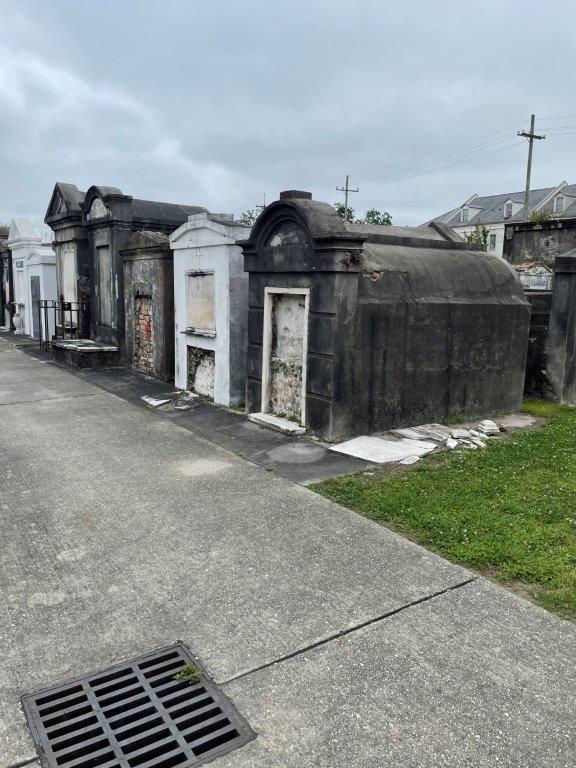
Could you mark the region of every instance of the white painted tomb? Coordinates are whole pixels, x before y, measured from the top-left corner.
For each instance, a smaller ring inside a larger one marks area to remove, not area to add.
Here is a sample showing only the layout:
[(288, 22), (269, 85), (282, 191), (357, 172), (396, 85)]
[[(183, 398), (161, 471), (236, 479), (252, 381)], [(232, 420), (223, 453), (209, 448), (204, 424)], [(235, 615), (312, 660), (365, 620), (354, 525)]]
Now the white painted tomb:
[[(57, 299), (56, 258), (51, 243), (53, 233), (41, 232), (33, 220), (28, 218), (12, 218), (7, 245), (10, 249), (12, 255), (15, 313), (13, 320), (16, 329), (15, 333), (39, 338), (40, 319), (38, 309), (38, 299)], [(51, 334), (55, 329), (49, 328)]]
[(216, 403), (228, 406), (243, 404), (246, 368), (248, 277), (243, 268), (243, 254), (235, 242), (248, 236), (251, 229), (233, 220), (233, 215), (202, 213), (193, 215), (170, 236), (170, 245), (174, 252), (175, 371), (175, 384), (179, 388), (212, 398)]

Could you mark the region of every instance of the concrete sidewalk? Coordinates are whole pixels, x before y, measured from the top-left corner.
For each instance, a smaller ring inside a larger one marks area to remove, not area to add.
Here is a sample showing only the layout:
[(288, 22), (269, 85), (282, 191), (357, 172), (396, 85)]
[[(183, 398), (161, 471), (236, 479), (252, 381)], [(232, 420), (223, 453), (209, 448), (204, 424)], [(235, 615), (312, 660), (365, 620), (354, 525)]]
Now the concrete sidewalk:
[(0, 587), (3, 598), (0, 610), (0, 766), (10, 766), (34, 759), (35, 753), (18, 701), (21, 695), (182, 639), (200, 657), (259, 734), (255, 741), (215, 763), (224, 766), (426, 766), (573, 766), (576, 759), (575, 706), (576, 628), (451, 564), (375, 524), (249, 462), (182, 427), (0, 342)]

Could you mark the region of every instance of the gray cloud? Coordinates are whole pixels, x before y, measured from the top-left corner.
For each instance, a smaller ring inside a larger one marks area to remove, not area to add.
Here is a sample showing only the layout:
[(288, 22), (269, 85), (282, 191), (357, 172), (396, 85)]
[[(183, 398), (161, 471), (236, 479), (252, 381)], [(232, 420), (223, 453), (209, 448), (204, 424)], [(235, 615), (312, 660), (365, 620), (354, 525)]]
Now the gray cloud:
[[(386, 1), (293, 0), (289, 3), (256, 1), (199, 3), (186, 0), (80, 3), (69, 0), (0, 0), (3, 34), (0, 43), (0, 221), (12, 215), (43, 215), (55, 180), (114, 185), (135, 196), (206, 205), (214, 210), (240, 211), (289, 187), (308, 188), (330, 203), (338, 197), (334, 188), (347, 171), (360, 190), (352, 202), (359, 211), (373, 206), (390, 210), (396, 223), (418, 223), (451, 207), (472, 194), (522, 189), (526, 148), (514, 135), (533, 110), (542, 118), (574, 113), (568, 62), (574, 44), (576, 15), (573, 0), (563, 5), (563, 14), (526, 14), (526, 3), (485, 0), (481, 7), (455, 2), (398, 4)], [(533, 186), (551, 185), (571, 176), (576, 134), (555, 134), (536, 147)], [(541, 122), (542, 128), (576, 124), (576, 118)]]

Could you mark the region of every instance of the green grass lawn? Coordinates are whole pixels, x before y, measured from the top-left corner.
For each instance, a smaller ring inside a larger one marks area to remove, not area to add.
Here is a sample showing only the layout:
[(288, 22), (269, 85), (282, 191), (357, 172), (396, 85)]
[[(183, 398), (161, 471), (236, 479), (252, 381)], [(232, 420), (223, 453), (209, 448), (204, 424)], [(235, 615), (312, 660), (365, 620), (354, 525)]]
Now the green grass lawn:
[(446, 452), (424, 458), (410, 470), (382, 476), (363, 473), (329, 480), (314, 487), (317, 492), (405, 535), (409, 538), (455, 562), (479, 571), (526, 595), (541, 605), (567, 618), (576, 619), (576, 409), (538, 401), (529, 401), (524, 412), (548, 419), (540, 428), (508, 434), (505, 439), (493, 439), (484, 450)]

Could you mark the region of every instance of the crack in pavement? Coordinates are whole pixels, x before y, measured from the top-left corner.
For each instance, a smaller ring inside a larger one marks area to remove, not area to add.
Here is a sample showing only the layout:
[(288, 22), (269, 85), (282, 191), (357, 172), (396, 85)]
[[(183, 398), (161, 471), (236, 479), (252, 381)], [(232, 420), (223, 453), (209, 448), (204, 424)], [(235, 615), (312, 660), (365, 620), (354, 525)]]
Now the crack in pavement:
[(296, 657), (316, 648), (321, 647), (333, 641), (389, 618), (411, 608), (434, 599), (450, 592), (466, 586), (476, 581), (479, 577), (473, 576), (461, 582), (417, 599), (385, 613), (372, 618), (353, 626), (339, 631), (316, 642), (284, 655), (276, 659), (218, 682), (219, 685), (223, 686), (249, 676), (260, 671)]
[(7, 768), (25, 768), (25, 766), (31, 765), (39, 760), (39, 755), (35, 755), (37, 756), (12, 764), (8, 765)]
[(58, 401), (64, 399), (69, 399), (94, 396), (100, 394), (98, 391), (93, 393), (89, 393), (74, 395), (64, 395), (55, 397), (26, 400), (12, 401), (5, 403), (0, 403), (0, 407), (5, 406), (23, 404), (37, 403), (46, 402), (51, 402)]

